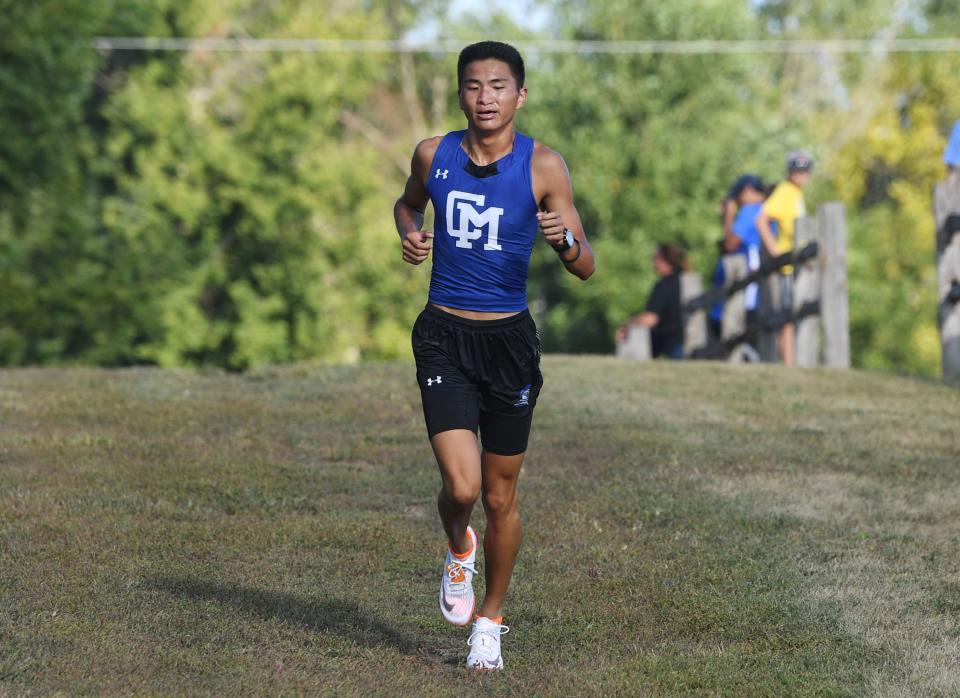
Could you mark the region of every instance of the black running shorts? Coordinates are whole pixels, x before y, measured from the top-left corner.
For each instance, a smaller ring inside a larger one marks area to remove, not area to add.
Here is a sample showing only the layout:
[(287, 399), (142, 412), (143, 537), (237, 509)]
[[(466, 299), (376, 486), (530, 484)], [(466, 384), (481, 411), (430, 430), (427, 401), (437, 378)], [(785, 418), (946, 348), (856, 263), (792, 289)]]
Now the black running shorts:
[(540, 340), (534, 321), (527, 310), (507, 318), (495, 320), (472, 320), (453, 315), (428, 304), (417, 320), (412, 331), (412, 343), (426, 424), (429, 437), (453, 429), (479, 430), (484, 450), (501, 455), (516, 455), (526, 451), (534, 409), (543, 381), (540, 369)]

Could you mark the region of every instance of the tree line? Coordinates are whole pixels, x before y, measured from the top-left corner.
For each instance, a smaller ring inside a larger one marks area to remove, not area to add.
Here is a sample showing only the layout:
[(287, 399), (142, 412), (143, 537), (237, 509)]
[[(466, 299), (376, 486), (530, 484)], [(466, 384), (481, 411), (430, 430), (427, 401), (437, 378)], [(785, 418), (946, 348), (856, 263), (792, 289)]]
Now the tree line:
[[(429, 271), (402, 264), (390, 211), (405, 179), (413, 146), (421, 138), (459, 127), (454, 54), (95, 51), (93, 36), (396, 38), (447, 13), (446, 3), (387, 0), (337, 3), (237, 0), (2, 0), (0, 16), (0, 364), (207, 365), (236, 370), (278, 362), (378, 360), (409, 356), (409, 329), (425, 299)], [(610, 352), (616, 326), (642, 306), (653, 280), (649, 254), (660, 240), (682, 243), (703, 273), (712, 268), (720, 226), (717, 203), (738, 173), (754, 171), (770, 181), (783, 176), (783, 156), (795, 146), (810, 148), (819, 161), (809, 203), (841, 199), (849, 212), (852, 341), (855, 365), (935, 374), (938, 369), (930, 191), (942, 172), (941, 153), (949, 127), (960, 114), (960, 59), (954, 54), (780, 55), (580, 55), (543, 53), (527, 55), (529, 98), (517, 126), (564, 154), (572, 174), (577, 201), (597, 253), (600, 271), (589, 285), (564, 276), (551, 251), (540, 245), (532, 261), (530, 295), (547, 351)], [(561, 0), (550, 4), (553, 35), (574, 39), (715, 39), (943, 36), (960, 18), (952, 3), (916, 0), (907, 13), (895, 0), (676, 0)], [(444, 37), (538, 39), (501, 14), (446, 22)]]

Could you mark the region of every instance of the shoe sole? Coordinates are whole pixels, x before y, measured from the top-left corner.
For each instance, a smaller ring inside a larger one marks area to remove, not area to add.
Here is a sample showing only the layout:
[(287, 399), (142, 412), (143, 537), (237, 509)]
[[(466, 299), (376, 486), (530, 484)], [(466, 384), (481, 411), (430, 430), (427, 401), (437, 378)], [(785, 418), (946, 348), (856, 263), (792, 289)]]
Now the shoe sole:
[(489, 667), (477, 666), (473, 667), (467, 666), (468, 670), (473, 672), (480, 673), (487, 673), (497, 671), (502, 671), (504, 667), (503, 665), (502, 658), (499, 663), (496, 667)]

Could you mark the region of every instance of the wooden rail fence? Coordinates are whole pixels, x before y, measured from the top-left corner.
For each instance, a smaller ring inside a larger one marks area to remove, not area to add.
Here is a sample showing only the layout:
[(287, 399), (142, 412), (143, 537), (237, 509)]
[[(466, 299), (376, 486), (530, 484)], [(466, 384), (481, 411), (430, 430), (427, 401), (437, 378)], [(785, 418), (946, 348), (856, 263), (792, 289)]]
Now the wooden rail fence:
[(938, 317), (942, 351), (942, 369), (944, 377), (953, 380), (960, 379), (960, 177), (955, 173), (950, 178), (937, 184), (934, 191), (934, 214), (936, 226), (936, 249), (938, 304)]
[[(725, 255), (722, 260), (726, 280), (723, 288), (703, 293), (700, 275), (690, 271), (681, 276), (681, 300), (685, 314), (685, 355), (689, 358), (718, 359), (736, 362), (757, 354), (767, 361), (776, 361), (775, 336), (784, 323), (797, 323), (797, 364), (809, 367), (820, 365), (842, 368), (850, 367), (849, 311), (846, 248), (846, 226), (843, 204), (832, 202), (820, 207), (816, 216), (798, 219), (796, 230), (796, 249), (773, 259), (766, 259), (757, 270), (749, 273), (745, 257), (740, 254)], [(617, 356), (644, 361), (650, 359), (649, 330), (633, 325), (628, 330), (626, 339), (617, 345)], [(793, 307), (785, 311), (774, 306), (780, 269), (793, 264), (796, 276)], [(723, 301), (724, 305), (719, 341), (709, 341), (706, 328), (706, 313), (715, 303)], [(760, 308), (755, 319), (749, 323), (744, 301), (745, 290), (753, 283), (760, 283)]]

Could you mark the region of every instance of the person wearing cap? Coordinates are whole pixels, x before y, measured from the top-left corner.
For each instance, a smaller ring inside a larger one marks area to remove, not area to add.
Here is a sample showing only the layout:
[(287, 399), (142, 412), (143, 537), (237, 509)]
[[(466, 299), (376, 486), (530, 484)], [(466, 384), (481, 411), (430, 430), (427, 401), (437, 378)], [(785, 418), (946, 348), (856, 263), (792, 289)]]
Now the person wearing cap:
[[(810, 155), (804, 151), (794, 150), (787, 157), (787, 178), (777, 186), (763, 205), (756, 221), (765, 253), (771, 257), (776, 257), (793, 249), (795, 223), (797, 219), (806, 215), (806, 210), (803, 190), (809, 183), (814, 162)], [(789, 367), (796, 364), (795, 326), (792, 322), (782, 325), (778, 340), (778, 346), (782, 362)], [(788, 312), (792, 310), (793, 300), (793, 267), (788, 265), (781, 269), (777, 285), (779, 292), (779, 310)]]
[[(737, 212), (731, 225), (729, 233), (725, 235), (725, 248), (727, 252), (742, 254), (746, 257), (748, 270), (752, 272), (758, 269), (760, 265), (761, 236), (757, 225), (766, 197), (766, 189), (761, 178), (756, 175), (748, 174), (739, 177), (731, 191), (738, 207)], [(752, 284), (745, 289), (745, 306), (749, 315), (757, 310), (758, 289), (756, 284)]]
[[(743, 252), (744, 238), (736, 229), (738, 220), (741, 228), (747, 220), (752, 224), (759, 212), (759, 206), (752, 205), (762, 203), (766, 197), (766, 191), (763, 181), (757, 174), (743, 174), (733, 183), (721, 203), (721, 214), (723, 219), (724, 241), (724, 249), (725, 253)], [(744, 207), (749, 205), (750, 207), (744, 214)]]

